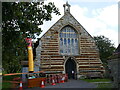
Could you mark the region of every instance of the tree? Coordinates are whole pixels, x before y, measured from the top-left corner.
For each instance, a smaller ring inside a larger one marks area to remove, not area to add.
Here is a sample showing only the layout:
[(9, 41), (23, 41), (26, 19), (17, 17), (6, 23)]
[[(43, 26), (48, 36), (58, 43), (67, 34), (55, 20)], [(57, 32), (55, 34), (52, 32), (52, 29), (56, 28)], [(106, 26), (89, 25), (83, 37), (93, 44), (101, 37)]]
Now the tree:
[(16, 72), (20, 70), (20, 61), (25, 59), (27, 57), (26, 54), (26, 47), (25, 38), (29, 36), (30, 37), (34, 39), (35, 38), (35, 34), (39, 35), (41, 32), (42, 31), (40, 27), (38, 26), (43, 24), (43, 21), (47, 21), (52, 19), (52, 18), (51, 14), (54, 13), (57, 15), (60, 15), (59, 9), (53, 4), (55, 3), (49, 2), (48, 4), (44, 4), (44, 2), (9, 2), (3, 2), (2, 5), (2, 61), (4, 70), (8, 73)]
[(93, 37), (99, 50), (100, 56), (101, 59), (103, 63), (107, 63), (107, 58), (111, 56), (115, 50), (116, 48), (115, 49), (114, 44), (111, 43), (111, 40), (110, 40), (104, 36), (95, 36)]

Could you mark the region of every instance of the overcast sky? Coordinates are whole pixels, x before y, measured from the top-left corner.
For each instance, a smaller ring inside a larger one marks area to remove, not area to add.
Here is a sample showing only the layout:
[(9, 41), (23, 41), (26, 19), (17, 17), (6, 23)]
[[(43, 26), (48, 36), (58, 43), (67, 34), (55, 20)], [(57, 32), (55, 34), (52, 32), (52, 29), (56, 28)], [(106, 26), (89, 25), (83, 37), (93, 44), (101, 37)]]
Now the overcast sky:
[(43, 23), (45, 24), (39, 27), (41, 27), (43, 31), (40, 36), (41, 36), (55, 23), (64, 15), (64, 11), (63, 4), (64, 4), (68, 1), (68, 2), (71, 6), (70, 11), (71, 13), (77, 20), (88, 32), (89, 34), (90, 32), (91, 36), (96, 36), (103, 35), (113, 41), (111, 42), (114, 43), (117, 48), (118, 44), (118, 0), (50, 0), (46, 0), (46, 2), (50, 2), (48, 1), (54, 2), (54, 4), (59, 8), (61, 15), (59, 16), (54, 15), (56, 14), (51, 15), (53, 16), (52, 21), (48, 21)]

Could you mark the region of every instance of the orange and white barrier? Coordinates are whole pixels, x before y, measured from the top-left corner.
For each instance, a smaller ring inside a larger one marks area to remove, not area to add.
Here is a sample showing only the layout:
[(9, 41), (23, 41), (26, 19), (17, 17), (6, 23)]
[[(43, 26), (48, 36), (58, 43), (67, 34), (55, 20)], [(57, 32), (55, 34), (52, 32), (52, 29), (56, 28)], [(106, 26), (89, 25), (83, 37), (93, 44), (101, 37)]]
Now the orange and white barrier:
[[(3, 76), (6, 76), (15, 75), (26, 74), (30, 74), (28, 73), (11, 73), (7, 74), (3, 74)], [(35, 73), (44, 73), (44, 71), (39, 71), (37, 72), (32, 72)]]

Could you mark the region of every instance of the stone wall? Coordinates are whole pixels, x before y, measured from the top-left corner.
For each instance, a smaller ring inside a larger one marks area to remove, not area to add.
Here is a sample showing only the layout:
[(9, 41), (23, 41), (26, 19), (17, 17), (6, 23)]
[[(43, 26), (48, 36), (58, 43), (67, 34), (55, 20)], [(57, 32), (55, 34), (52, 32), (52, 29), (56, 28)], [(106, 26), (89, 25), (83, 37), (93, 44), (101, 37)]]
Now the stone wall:
[(116, 59), (112, 59), (108, 61), (108, 65), (110, 70), (111, 70), (111, 73), (110, 73), (113, 78), (113, 86), (116, 88), (120, 88), (120, 58)]
[[(39, 47), (41, 48), (40, 54), (40, 68), (45, 71), (56, 71), (54, 72), (60, 71), (65, 72), (65, 62), (66, 58), (71, 57), (73, 57), (76, 62), (77, 66), (77, 73), (83, 75), (87, 74), (89, 72), (94, 72), (99, 73), (104, 72), (104, 66), (103, 68), (102, 63), (99, 57), (99, 52), (95, 44), (95, 42), (91, 36), (83, 27), (70, 13), (65, 13), (65, 15), (56, 22), (45, 34), (41, 37)], [(61, 29), (66, 26), (67, 25), (68, 25), (74, 28), (77, 32), (79, 40), (79, 55), (68, 55), (70, 56), (65, 55), (61, 55), (59, 49), (59, 34)], [(37, 51), (39, 51), (40, 49), (38, 50), (37, 48)], [(38, 56), (38, 53), (37, 54)], [(38, 58), (39, 60), (39, 57)]]

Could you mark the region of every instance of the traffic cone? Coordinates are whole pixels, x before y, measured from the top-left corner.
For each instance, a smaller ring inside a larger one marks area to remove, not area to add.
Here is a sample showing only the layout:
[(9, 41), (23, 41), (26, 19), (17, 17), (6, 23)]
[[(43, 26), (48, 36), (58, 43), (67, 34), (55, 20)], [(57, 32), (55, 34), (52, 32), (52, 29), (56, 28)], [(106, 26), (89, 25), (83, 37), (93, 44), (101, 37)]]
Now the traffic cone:
[(68, 74), (66, 74), (66, 81), (68, 81)]
[(44, 82), (44, 80), (42, 80), (41, 85), (40, 87), (43, 88), (45, 87)]
[(55, 83), (57, 83), (57, 76), (55, 74)]
[(52, 85), (56, 85), (54, 79), (52, 79)]
[(60, 83), (60, 76), (58, 76), (58, 83)]
[(57, 74), (56, 77), (56, 83), (59, 83), (59, 78)]
[(61, 83), (65, 83), (64, 82), (65, 77), (63, 75), (61, 82)]
[(19, 90), (23, 90), (22, 85), (22, 81), (20, 81), (20, 85)]

